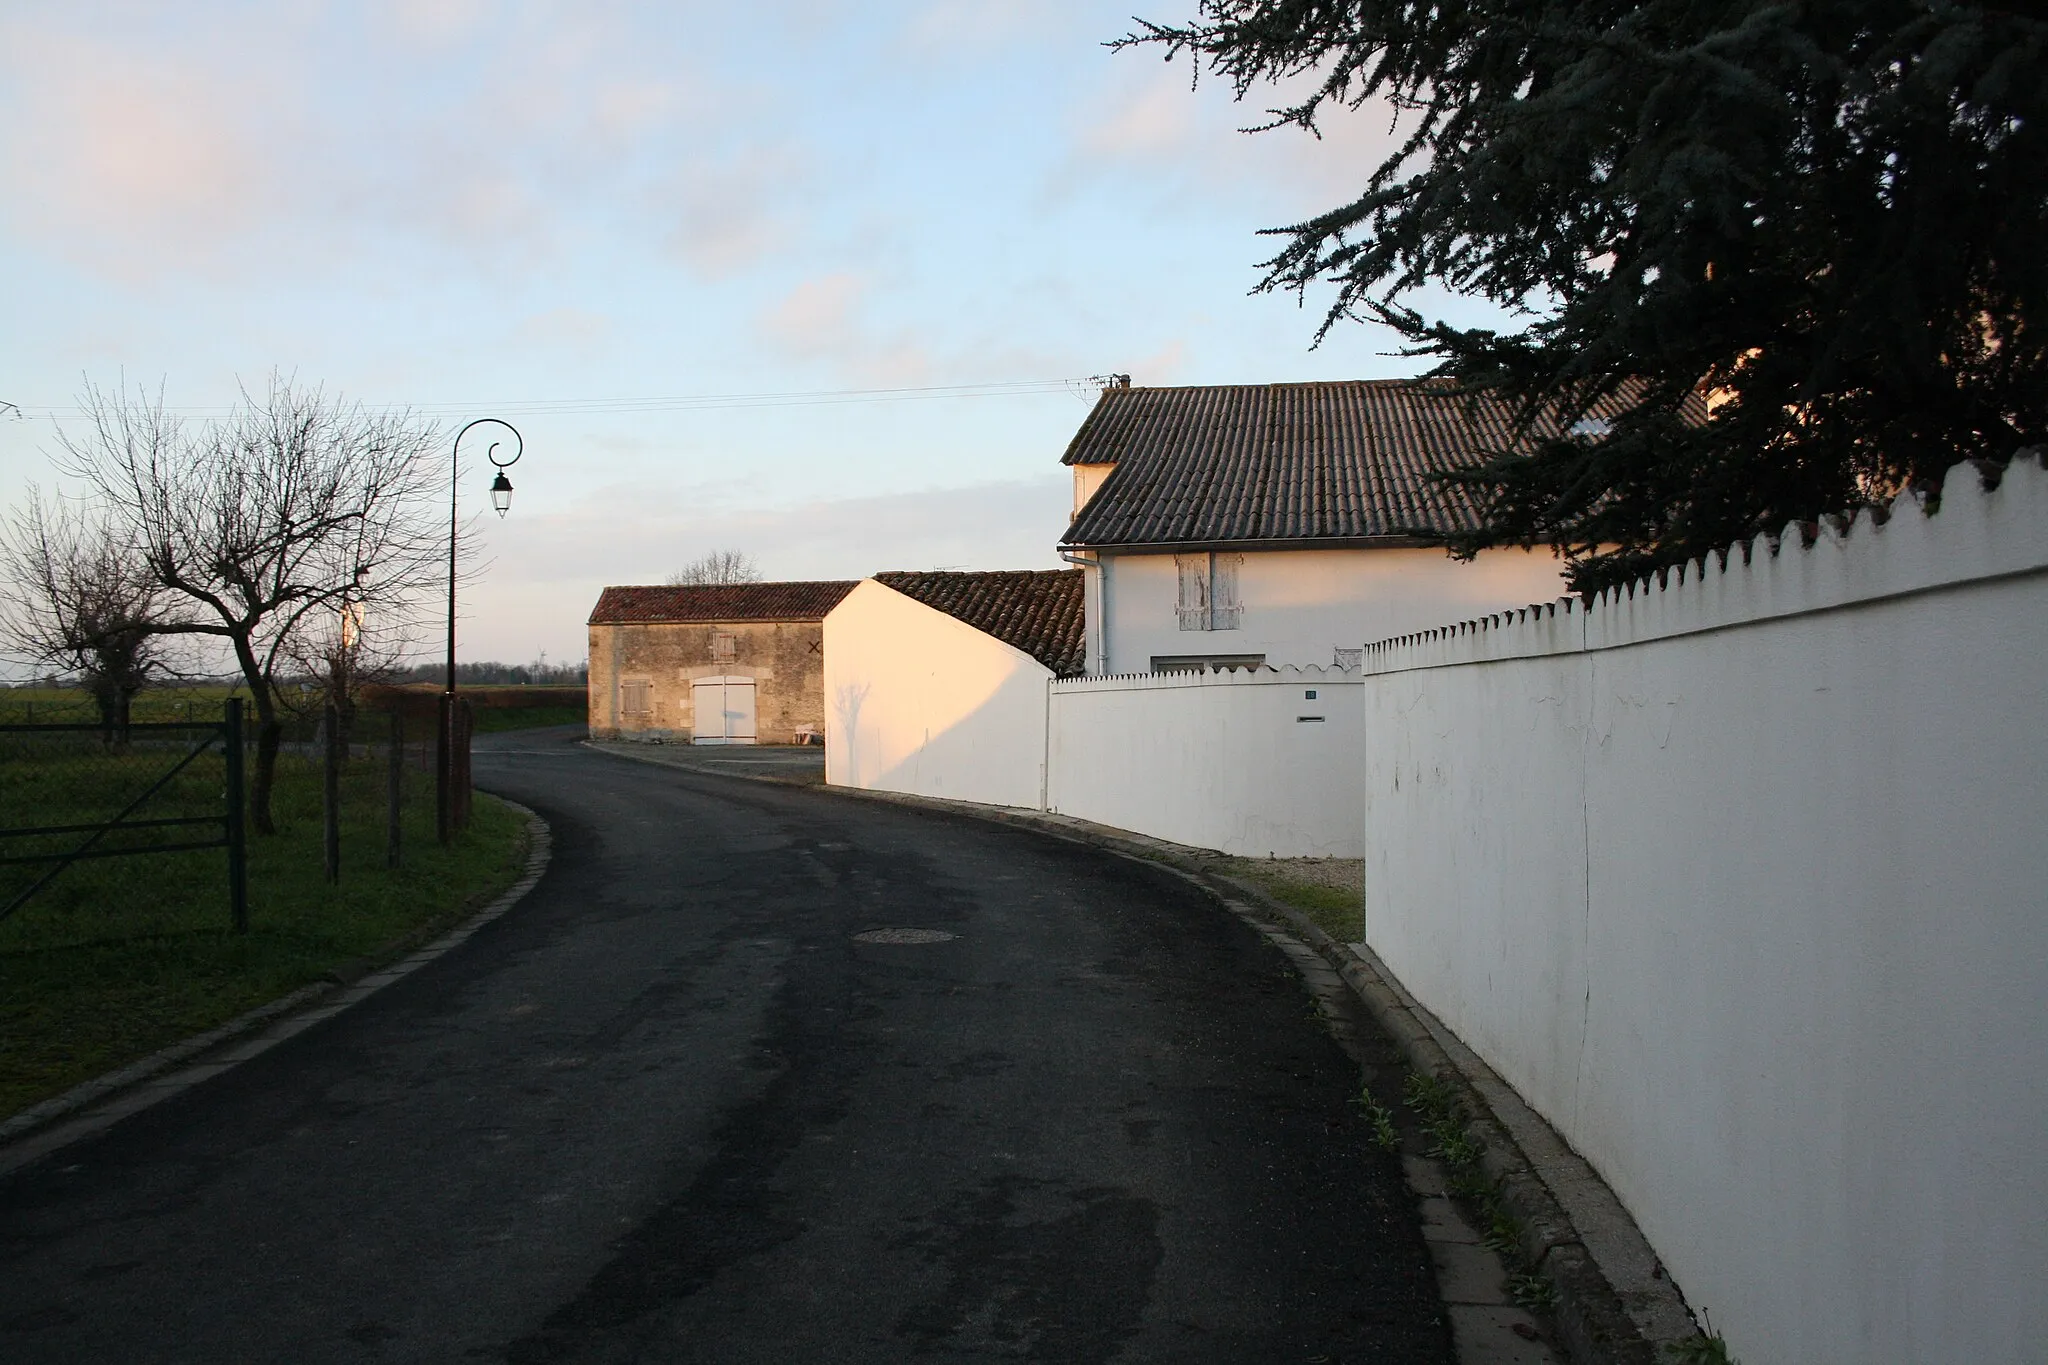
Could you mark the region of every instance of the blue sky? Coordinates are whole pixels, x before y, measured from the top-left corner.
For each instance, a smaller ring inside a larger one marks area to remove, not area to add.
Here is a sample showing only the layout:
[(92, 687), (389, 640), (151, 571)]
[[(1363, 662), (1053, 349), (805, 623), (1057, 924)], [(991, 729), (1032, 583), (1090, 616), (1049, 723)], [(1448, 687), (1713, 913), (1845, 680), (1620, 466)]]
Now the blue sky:
[[(585, 614), (603, 584), (653, 581), (711, 547), (749, 550), (773, 578), (856, 577), (887, 568), (1052, 566), (1068, 493), (1058, 456), (1088, 407), (1085, 385), (1015, 396), (627, 410), (568, 406), (598, 400), (1002, 384), (1128, 371), (1139, 384), (1252, 382), (1410, 374), (1390, 334), (1351, 325), (1311, 352), (1322, 300), (1248, 294), (1273, 243), (1254, 234), (1347, 198), (1387, 145), (1383, 115), (1334, 124), (1322, 142), (1292, 131), (1243, 136), (1260, 112), (1149, 52), (1109, 53), (1133, 13), (1179, 20), (1190, 1), (778, 4), (316, 3), (22, 3), (0, 10), (0, 252), (10, 267), (0, 346), (0, 397), (32, 415), (0, 422), (0, 501), (50, 477), (44, 450), (82, 380), (163, 383), (171, 407), (218, 410), (275, 366), (372, 404), (419, 404), (450, 423), (512, 409), (527, 443), (512, 517), (484, 525), (491, 565), (465, 601), (465, 656), (580, 658)], [(487, 479), (471, 476), (464, 496), (481, 508)]]

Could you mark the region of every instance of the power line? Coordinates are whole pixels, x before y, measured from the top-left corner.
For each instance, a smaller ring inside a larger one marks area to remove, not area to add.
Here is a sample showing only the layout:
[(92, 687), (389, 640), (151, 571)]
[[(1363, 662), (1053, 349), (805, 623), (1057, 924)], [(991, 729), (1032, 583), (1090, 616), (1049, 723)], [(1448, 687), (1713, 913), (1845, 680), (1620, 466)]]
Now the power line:
[[(1065, 393), (1084, 398), (1117, 381), (1118, 375), (1100, 375), (1074, 378), (1002, 381), (957, 385), (636, 397), (503, 400), (494, 402), (443, 402), (363, 404), (365, 410), (385, 412), (408, 410), (426, 416), (449, 416), (476, 411), (508, 416), (629, 414), (1000, 397), (1027, 397)], [(232, 409), (216, 407), (164, 407), (166, 413), (202, 420), (227, 417)], [(26, 415), (56, 419), (85, 416), (79, 407), (18, 407)]]

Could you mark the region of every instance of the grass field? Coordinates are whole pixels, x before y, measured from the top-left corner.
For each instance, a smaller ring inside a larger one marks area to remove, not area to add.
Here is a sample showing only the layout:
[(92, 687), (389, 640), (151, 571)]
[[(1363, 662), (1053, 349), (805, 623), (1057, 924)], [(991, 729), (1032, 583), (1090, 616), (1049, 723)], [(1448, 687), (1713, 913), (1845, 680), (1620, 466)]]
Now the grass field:
[[(530, 705), (519, 695), (526, 691), (554, 702), (555, 697), (574, 690), (556, 687), (526, 689), (492, 686), (461, 689), (475, 703), (476, 731), (482, 733), (586, 722), (587, 706), (580, 704)], [(90, 696), (78, 688), (19, 688), (0, 688), (0, 724), (97, 724), (98, 710)], [(220, 685), (150, 688), (138, 695), (132, 704), (132, 722), (217, 722), (230, 695), (247, 696), (244, 690)], [(286, 714), (286, 739), (301, 742), (311, 738), (316, 722), (314, 716)], [(368, 706), (359, 711), (361, 737), (381, 736), (382, 715)]]
[[(403, 867), (384, 868), (385, 769), (381, 759), (351, 763), (343, 780), (342, 877), (338, 886), (323, 880), (318, 768), (287, 753), (280, 760), (274, 803), (280, 834), (248, 840), (250, 930), (238, 935), (231, 929), (222, 849), (104, 859), (74, 864), (0, 924), (0, 1118), (365, 958), (389, 958), (502, 891), (523, 867), (525, 822), (506, 806), (478, 793), (471, 827), (448, 849), (435, 844), (432, 776), (415, 770), (406, 773)], [(103, 818), (181, 753), (154, 736), (115, 761), (88, 753), (56, 754), (19, 744), (0, 750), (0, 827)], [(142, 813), (217, 810), (222, 768), (217, 754), (195, 764)], [(8, 867), (0, 888), (21, 886), (22, 867)]]

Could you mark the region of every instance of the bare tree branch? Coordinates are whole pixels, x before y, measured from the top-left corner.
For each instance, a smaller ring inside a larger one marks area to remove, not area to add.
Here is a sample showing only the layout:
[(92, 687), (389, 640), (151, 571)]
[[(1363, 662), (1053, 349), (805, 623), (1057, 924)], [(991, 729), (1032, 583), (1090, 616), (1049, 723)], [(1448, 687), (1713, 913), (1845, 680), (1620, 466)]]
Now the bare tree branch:
[(273, 829), (269, 801), (281, 731), (277, 676), (293, 655), (293, 637), (309, 622), (330, 622), (351, 611), (399, 621), (410, 618), (437, 577), (444, 540), (435, 512), (440, 489), (436, 425), (407, 411), (373, 412), (275, 373), (261, 396), (244, 391), (233, 416), (193, 436), (166, 418), (160, 400), (87, 386), (79, 404), (87, 416), (83, 433), (60, 435), (64, 469), (100, 496), (140, 553), (152, 578), (184, 607), (164, 629), (219, 637), (228, 645), (250, 690), (258, 722), (257, 764), (251, 785), (251, 820), (262, 833)]
[(688, 563), (665, 580), (668, 585), (726, 585), (762, 582), (763, 574), (750, 555), (741, 551), (728, 549), (711, 551)]

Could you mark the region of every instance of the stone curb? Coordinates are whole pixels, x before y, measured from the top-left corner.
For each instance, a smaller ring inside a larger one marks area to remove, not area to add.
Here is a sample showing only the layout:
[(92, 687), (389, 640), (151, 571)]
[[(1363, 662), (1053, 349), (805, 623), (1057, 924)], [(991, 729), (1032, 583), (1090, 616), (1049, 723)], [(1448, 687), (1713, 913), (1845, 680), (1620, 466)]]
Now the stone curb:
[(80, 1140), (103, 1133), (121, 1121), (210, 1079), (343, 1011), (448, 952), (512, 908), (541, 879), (551, 856), (551, 830), (535, 812), (517, 803), (496, 797), (528, 820), (529, 849), (520, 878), (491, 903), (433, 941), (380, 969), (367, 958), (331, 971), (328, 980), (312, 983), (203, 1033), (181, 1041), (24, 1110), (0, 1124), (0, 1175), (11, 1173)]

